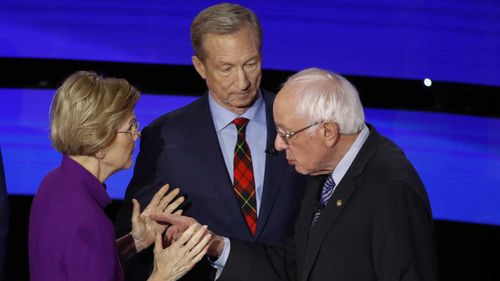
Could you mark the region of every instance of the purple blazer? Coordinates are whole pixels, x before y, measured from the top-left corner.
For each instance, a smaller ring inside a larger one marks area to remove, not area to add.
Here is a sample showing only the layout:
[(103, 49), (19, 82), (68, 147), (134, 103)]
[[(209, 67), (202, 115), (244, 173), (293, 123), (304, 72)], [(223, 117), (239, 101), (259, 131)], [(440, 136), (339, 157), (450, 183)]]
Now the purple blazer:
[(35, 196), (30, 213), (29, 240), (29, 252), (30, 276), (32, 281), (57, 281), (61, 280), (110, 281), (123, 280), (123, 272), (116, 250), (114, 228), (103, 209), (112, 202), (104, 186), (97, 178), (76, 162), (67, 156), (63, 156), (61, 166), (49, 173), (43, 180)]

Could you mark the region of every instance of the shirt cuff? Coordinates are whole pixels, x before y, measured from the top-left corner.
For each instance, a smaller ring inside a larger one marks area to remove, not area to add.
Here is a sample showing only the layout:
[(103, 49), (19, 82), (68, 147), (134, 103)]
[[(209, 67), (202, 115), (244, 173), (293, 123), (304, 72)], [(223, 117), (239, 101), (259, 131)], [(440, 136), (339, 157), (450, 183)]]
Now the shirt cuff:
[(136, 254), (136, 250), (134, 240), (131, 234), (127, 234), (127, 235), (116, 240), (116, 248), (121, 262), (123, 263), (129, 259)]
[(223, 237), (224, 243), (224, 247), (222, 252), (218, 259), (214, 261), (210, 258), (209, 260), (211, 264), (216, 270), (216, 275), (215, 280), (217, 280), (221, 274), (226, 263), (230, 252), (230, 242), (229, 238), (225, 237)]

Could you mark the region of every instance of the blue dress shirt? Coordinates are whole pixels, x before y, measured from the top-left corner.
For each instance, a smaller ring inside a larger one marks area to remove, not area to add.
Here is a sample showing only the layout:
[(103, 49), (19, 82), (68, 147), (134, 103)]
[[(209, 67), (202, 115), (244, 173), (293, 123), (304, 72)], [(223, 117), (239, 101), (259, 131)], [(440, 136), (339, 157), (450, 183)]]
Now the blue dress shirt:
[(265, 103), (260, 91), (255, 102), (246, 112), (241, 115), (236, 114), (223, 107), (214, 100), (211, 93), (209, 95), (209, 105), (220, 146), (226, 166), (232, 182), (234, 181), (233, 171), (234, 151), (236, 145), (237, 137), (236, 126), (231, 123), (235, 118), (242, 117), (249, 119), (246, 129), (246, 140), (249, 146), (251, 153), (255, 184), (257, 211), (257, 217), (259, 214), (262, 194), (265, 169), (265, 162), (266, 156), (265, 152), (267, 143), (267, 133)]

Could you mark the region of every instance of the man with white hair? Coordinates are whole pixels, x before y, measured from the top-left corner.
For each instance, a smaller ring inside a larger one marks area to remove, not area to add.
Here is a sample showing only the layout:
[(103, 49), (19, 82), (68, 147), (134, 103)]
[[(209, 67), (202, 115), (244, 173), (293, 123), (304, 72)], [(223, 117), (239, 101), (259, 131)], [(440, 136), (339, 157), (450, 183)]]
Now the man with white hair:
[[(221, 237), (216, 237), (209, 252), (216, 257), (226, 257), (219, 280), (363, 280), (421, 280), (430, 281), (438, 279), (436, 254), (433, 230), (433, 222), (430, 205), (425, 189), (417, 173), (400, 148), (391, 141), (379, 134), (373, 126), (365, 123), (363, 109), (357, 91), (351, 83), (339, 75), (315, 68), (302, 71), (290, 77), (276, 97), (274, 105), (274, 118), (278, 133), (275, 142), (276, 149), (286, 152), (287, 161), (301, 174), (309, 175), (306, 190), (295, 226), (294, 238), (288, 243), (286, 249), (261, 245), (230, 239), (222, 243)], [(174, 223), (189, 219), (176, 217), (168, 220)]]

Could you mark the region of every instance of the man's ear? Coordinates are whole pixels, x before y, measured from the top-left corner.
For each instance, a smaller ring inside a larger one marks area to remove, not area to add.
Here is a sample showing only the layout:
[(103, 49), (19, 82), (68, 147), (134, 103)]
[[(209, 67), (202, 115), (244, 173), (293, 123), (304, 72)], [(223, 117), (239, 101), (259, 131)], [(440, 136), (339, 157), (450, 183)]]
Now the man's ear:
[(192, 56), (192, 62), (196, 70), (200, 76), (204, 79), (206, 79), (206, 71), (205, 66), (201, 60), (197, 57), (196, 56)]
[(333, 147), (337, 142), (339, 138), (339, 128), (337, 123), (329, 121), (326, 121), (321, 124), (322, 128), (323, 136), (325, 143), (328, 147)]

